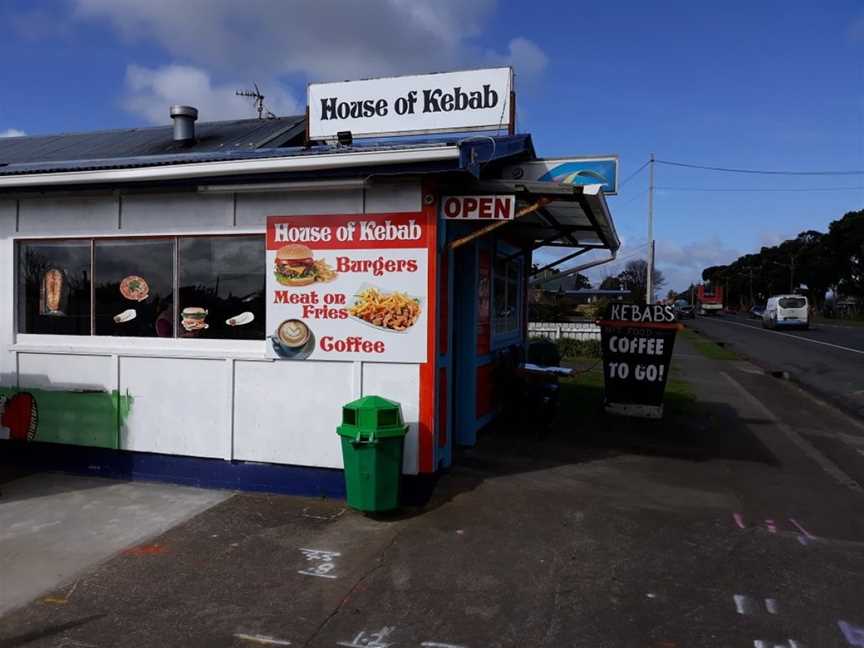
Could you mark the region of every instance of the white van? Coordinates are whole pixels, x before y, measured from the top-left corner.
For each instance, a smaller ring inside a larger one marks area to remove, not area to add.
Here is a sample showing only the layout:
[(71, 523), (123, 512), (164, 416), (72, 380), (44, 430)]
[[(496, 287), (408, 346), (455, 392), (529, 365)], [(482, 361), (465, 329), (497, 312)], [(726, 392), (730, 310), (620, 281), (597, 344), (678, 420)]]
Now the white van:
[(768, 301), (762, 316), (762, 322), (763, 328), (794, 327), (809, 328), (809, 306), (807, 298), (801, 295), (780, 295), (770, 297)]

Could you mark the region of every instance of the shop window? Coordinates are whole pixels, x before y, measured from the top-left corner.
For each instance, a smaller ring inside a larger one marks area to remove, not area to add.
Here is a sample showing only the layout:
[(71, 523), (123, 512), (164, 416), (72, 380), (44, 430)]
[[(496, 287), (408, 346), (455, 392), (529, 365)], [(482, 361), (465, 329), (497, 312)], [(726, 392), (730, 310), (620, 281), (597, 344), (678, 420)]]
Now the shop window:
[(512, 334), (519, 330), (519, 275), (520, 265), (518, 259), (509, 260), (499, 257), (495, 261), (493, 284), (493, 306), (494, 310), (493, 331), (496, 336)]
[(24, 333), (145, 337), (201, 337), (214, 339), (264, 339), (265, 250), (263, 236), (173, 237), (122, 239), (89, 239), (21, 242), (18, 247), (18, 332)]
[(265, 244), (262, 236), (241, 236), (237, 237), (182, 237), (178, 243), (179, 315), (178, 332), (179, 337), (200, 337), (238, 339), (264, 339)]
[(90, 335), (91, 326), (91, 241), (71, 241), (32, 242), (20, 245), (18, 269), (18, 330), (23, 333), (78, 335)]
[(95, 323), (95, 335), (146, 337), (173, 337), (174, 240), (168, 239), (142, 239), (138, 240), (97, 240), (94, 245)]

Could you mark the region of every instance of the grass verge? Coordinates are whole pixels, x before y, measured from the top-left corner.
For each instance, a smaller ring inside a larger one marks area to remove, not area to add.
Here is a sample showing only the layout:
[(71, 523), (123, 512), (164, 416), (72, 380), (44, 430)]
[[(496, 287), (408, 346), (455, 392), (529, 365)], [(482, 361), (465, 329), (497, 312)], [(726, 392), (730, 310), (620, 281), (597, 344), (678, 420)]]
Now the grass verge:
[(736, 360), (740, 357), (735, 353), (721, 346), (688, 328), (678, 334), (683, 337), (691, 343), (697, 351), (707, 358), (717, 360)]
[[(593, 418), (602, 403), (604, 384), (602, 363), (598, 358), (588, 357), (567, 358), (561, 365), (573, 368), (577, 372), (573, 377), (561, 378), (560, 382), (561, 390), (560, 398), (561, 412), (560, 420), (579, 421)], [(664, 409), (668, 415), (685, 414), (692, 412), (696, 402), (696, 396), (689, 384), (676, 376), (678, 372), (673, 364), (671, 373), (666, 385), (664, 400)]]

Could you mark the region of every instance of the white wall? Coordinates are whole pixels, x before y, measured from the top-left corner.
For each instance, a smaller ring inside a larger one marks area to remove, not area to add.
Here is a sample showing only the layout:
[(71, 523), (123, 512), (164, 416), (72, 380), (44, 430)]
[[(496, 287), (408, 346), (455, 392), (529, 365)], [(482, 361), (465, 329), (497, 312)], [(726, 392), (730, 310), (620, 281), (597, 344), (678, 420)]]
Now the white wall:
[(418, 211), (422, 208), (419, 184), (375, 185), (365, 190), (252, 194), (107, 194), (78, 197), (0, 199), (0, 355), (0, 385), (50, 389), (115, 389), (132, 397), (132, 410), (119, 432), (121, 448), (148, 452), (337, 468), (341, 466), (341, 452), (336, 427), (340, 421), (342, 403), (373, 393), (401, 402), (406, 421), (410, 424), (404, 467), (407, 472), (417, 472), (417, 427), (419, 391), (419, 365), (347, 362), (279, 362), (266, 359), (264, 342), (29, 335), (15, 335), (14, 239), (72, 236), (120, 236), (259, 232), (264, 235), (267, 214), (342, 214), (368, 212)]
[(15, 299), (14, 278), (14, 271), (15, 259), (12, 238), (15, 234), (15, 229), (17, 217), (17, 201), (0, 199), (0, 386), (14, 386), (17, 380), (16, 367), (16, 355), (8, 351), (14, 342), (14, 303)]

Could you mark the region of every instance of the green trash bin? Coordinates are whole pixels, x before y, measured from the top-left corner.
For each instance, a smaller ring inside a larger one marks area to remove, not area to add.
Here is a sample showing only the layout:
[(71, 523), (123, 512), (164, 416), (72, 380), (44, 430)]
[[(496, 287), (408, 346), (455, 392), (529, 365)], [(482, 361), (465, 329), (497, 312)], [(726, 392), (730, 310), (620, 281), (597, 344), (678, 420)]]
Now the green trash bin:
[(341, 439), (348, 505), (361, 511), (376, 512), (392, 510), (399, 507), (399, 488), (402, 470), (403, 441), (408, 428), (403, 422), (399, 403), (376, 396), (366, 396), (343, 406), (342, 424), (336, 429)]

